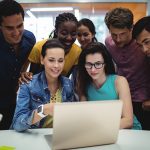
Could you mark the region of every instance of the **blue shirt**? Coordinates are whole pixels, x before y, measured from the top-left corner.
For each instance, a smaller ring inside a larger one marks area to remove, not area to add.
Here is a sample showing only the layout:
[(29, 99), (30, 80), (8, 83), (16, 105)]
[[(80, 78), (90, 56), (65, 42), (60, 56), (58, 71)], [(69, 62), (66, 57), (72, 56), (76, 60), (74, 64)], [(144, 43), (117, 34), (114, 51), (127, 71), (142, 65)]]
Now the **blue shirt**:
[[(17, 103), (15, 112), (11, 128), (12, 128), (18, 131), (22, 131), (27, 129), (30, 128), (40, 128), (42, 127), (45, 120), (45, 118), (44, 118), (39, 122), (34, 125), (31, 125), (34, 111), (39, 105), (49, 103), (51, 95), (50, 96), (50, 92), (48, 89), (47, 80), (45, 76), (45, 72), (44, 71), (36, 75), (34, 75), (32, 81), (31, 80), (29, 84), (22, 84), (18, 92), (17, 99)], [(68, 78), (61, 76), (60, 76), (59, 80), (60, 80), (62, 91), (62, 102), (70, 102), (74, 101), (74, 94), (72, 82)]]
[(30, 52), (35, 43), (35, 36), (30, 31), (24, 30), (21, 42), (19, 43), (20, 49), (18, 55), (16, 55), (15, 51), (11, 45), (6, 41), (1, 31), (0, 34), (0, 107), (2, 107), (10, 105), (13, 103), (15, 103), (16, 90), (18, 83), (18, 77), (19, 79), (21, 69), (23, 65), (27, 59)]

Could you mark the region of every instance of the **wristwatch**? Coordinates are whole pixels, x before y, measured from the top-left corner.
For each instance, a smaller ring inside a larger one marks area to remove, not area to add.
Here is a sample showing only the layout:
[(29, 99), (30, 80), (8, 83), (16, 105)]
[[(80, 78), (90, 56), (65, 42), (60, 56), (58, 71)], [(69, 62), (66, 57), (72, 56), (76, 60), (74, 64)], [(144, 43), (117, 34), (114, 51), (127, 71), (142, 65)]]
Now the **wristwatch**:
[(43, 118), (47, 116), (47, 115), (44, 114), (43, 109), (43, 105), (39, 105), (41, 106), (38, 106), (37, 110), (37, 114), (41, 117)]

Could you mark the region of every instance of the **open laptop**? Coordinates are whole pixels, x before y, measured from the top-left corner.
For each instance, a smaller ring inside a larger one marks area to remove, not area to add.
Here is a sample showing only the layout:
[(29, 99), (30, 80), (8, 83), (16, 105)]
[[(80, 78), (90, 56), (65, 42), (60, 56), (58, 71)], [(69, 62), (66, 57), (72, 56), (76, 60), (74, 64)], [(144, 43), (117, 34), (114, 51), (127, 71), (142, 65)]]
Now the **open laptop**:
[(120, 124), (121, 115), (122, 111), (122, 101), (120, 100), (111, 100), (107, 101), (77, 102), (63, 103), (55, 104), (54, 110), (53, 131), (52, 147), (56, 150), (59, 149), (66, 149), (84, 147), (100, 145), (107, 144), (115, 143), (117, 140)]

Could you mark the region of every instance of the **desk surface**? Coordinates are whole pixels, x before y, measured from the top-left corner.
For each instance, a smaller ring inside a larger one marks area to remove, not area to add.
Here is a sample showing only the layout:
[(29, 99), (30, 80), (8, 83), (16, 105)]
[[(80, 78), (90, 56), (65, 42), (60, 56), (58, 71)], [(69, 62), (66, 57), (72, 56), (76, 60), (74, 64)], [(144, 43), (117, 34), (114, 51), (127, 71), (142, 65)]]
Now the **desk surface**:
[[(0, 146), (4, 146), (3, 145), (7, 146), (11, 146), (16, 148), (16, 150), (51, 150), (50, 143), (51, 145), (52, 131), (53, 133), (52, 129), (31, 129), (33, 130), (29, 130), (23, 133), (19, 133), (13, 130), (0, 130)], [(107, 145), (94, 147), (82, 148), (77, 149), (79, 150), (103, 150), (150, 150), (150, 131), (134, 130), (120, 130), (119, 132), (119, 136), (116, 144)]]

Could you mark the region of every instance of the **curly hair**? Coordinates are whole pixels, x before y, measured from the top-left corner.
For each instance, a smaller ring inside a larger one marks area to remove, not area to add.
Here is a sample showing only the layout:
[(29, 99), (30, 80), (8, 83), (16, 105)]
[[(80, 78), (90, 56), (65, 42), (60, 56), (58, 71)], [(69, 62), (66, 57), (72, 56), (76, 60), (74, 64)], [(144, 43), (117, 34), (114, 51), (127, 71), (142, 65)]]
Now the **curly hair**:
[(106, 26), (107, 24), (107, 26), (109, 30), (110, 26), (112, 26), (116, 28), (123, 28), (128, 27), (126, 28), (131, 29), (133, 26), (133, 15), (132, 11), (126, 8), (123, 8), (119, 7), (121, 8), (116, 8), (106, 13), (105, 19), (104, 19)]
[(76, 23), (77, 25), (78, 21), (74, 14), (67, 12), (63, 12), (65, 13), (60, 14), (56, 17), (55, 24), (55, 29), (51, 32), (49, 37), (52, 37), (53, 32), (54, 34), (53, 38), (57, 38), (57, 34), (56, 34), (61, 24), (67, 21), (71, 21)]

